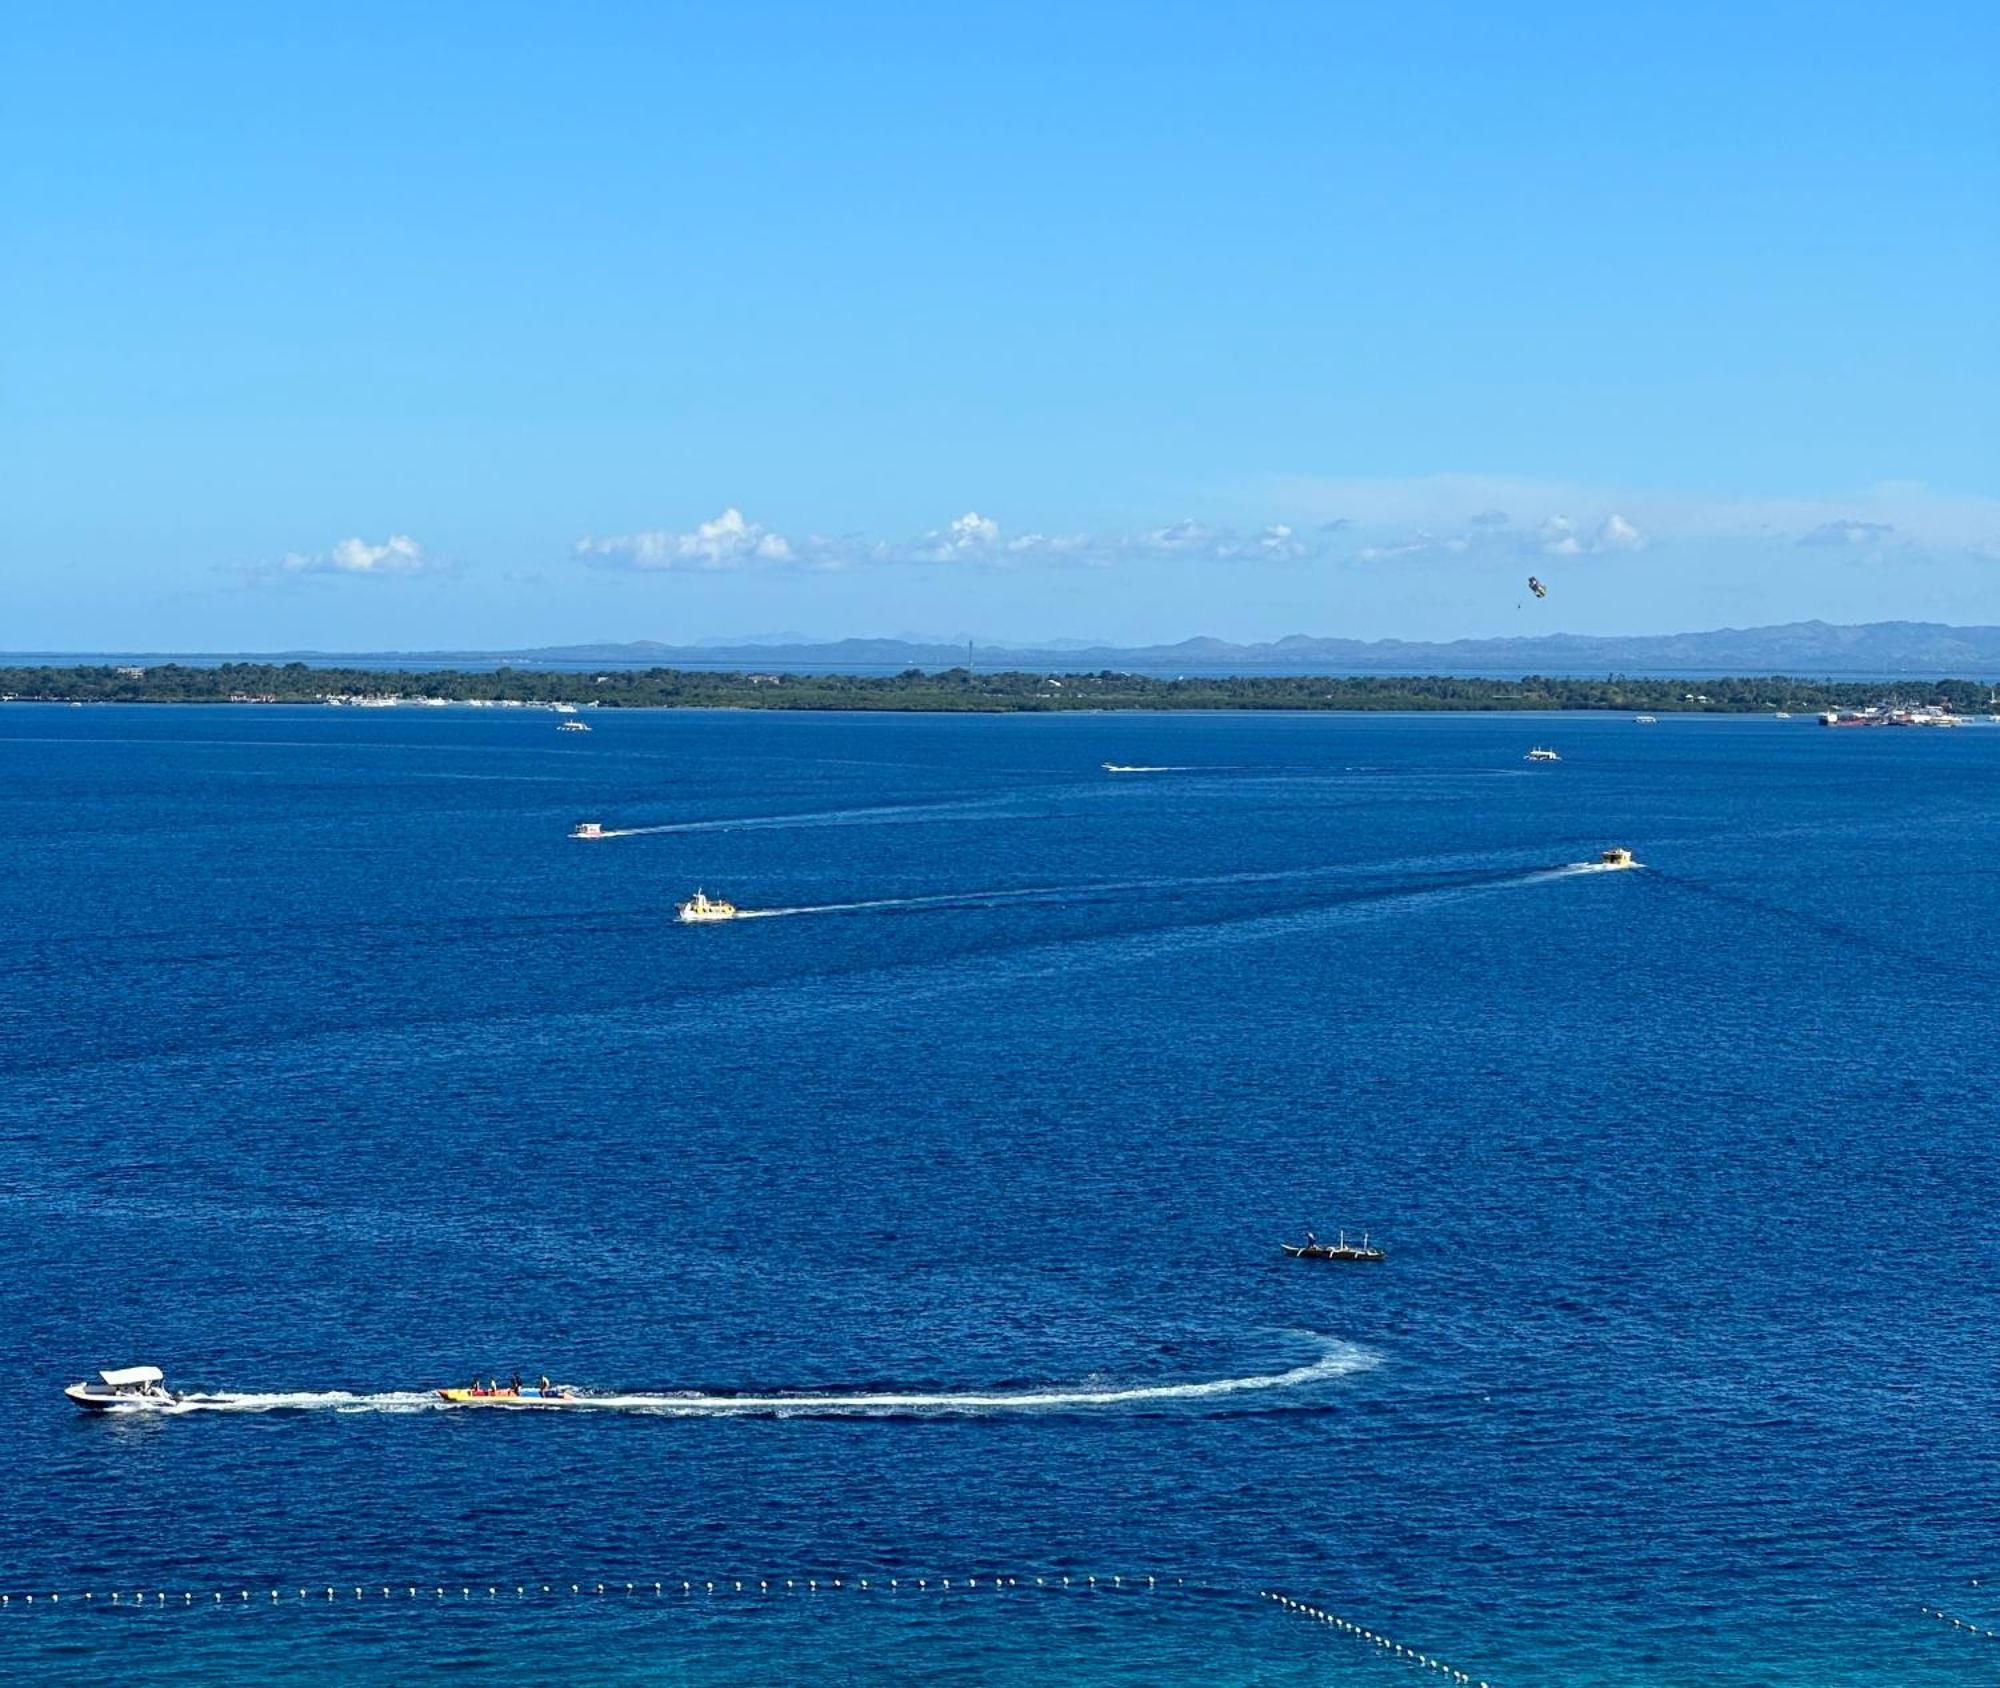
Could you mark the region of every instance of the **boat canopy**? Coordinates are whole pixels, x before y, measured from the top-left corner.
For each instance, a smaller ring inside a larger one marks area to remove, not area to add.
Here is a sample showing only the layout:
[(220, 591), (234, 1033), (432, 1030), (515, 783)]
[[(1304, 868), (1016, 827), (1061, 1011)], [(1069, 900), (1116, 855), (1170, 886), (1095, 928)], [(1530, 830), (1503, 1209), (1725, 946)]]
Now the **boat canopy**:
[(99, 1372), (104, 1383), (115, 1388), (120, 1387), (163, 1383), (164, 1374), (159, 1368), (151, 1366), (139, 1366), (120, 1369), (109, 1369)]

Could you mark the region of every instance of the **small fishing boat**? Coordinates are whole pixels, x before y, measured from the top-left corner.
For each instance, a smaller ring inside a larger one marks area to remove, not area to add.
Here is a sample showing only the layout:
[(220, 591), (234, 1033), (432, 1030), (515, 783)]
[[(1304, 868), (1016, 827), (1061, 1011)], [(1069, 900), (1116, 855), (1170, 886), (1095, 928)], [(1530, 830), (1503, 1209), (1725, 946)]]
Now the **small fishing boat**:
[(165, 1388), (162, 1370), (152, 1365), (100, 1370), (99, 1381), (85, 1381), (66, 1386), (64, 1394), (84, 1410), (95, 1412), (162, 1408), (177, 1405), (181, 1397)]
[(676, 905), (677, 919), (682, 923), (708, 923), (732, 920), (739, 915), (735, 905), (724, 900), (707, 898), (699, 888), (692, 898)]
[(1371, 1244), (1367, 1232), (1358, 1244), (1348, 1244), (1343, 1229), (1335, 1243), (1329, 1244), (1320, 1241), (1308, 1230), (1306, 1242), (1300, 1244), (1284, 1243), (1280, 1245), (1286, 1255), (1294, 1258), (1372, 1263), (1384, 1260), (1384, 1250)]
[(1538, 746), (1530, 749), (1523, 760), (1533, 763), (1553, 763), (1562, 761), (1559, 753), (1551, 748)]
[(586, 821), (577, 823), (569, 836), (574, 839), (593, 839), (602, 838), (605, 834), (602, 823), (594, 821)]

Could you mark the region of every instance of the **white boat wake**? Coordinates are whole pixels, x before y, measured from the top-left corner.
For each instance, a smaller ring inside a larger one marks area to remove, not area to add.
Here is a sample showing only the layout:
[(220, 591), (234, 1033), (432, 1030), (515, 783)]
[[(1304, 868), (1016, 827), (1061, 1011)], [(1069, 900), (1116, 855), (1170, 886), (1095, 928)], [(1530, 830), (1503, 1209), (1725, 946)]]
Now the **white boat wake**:
[(1079, 1385), (1004, 1391), (900, 1391), (746, 1393), (684, 1392), (579, 1394), (566, 1399), (503, 1398), (471, 1405), (447, 1403), (433, 1391), (236, 1393), (187, 1393), (175, 1401), (139, 1402), (104, 1416), (305, 1411), (392, 1413), (439, 1411), (573, 1412), (591, 1410), (673, 1417), (773, 1416), (800, 1417), (942, 1416), (1132, 1408), (1301, 1391), (1376, 1366), (1379, 1357), (1360, 1346), (1314, 1333), (1317, 1355), (1287, 1370), (1189, 1382), (1100, 1387)]
[(936, 817), (984, 814), (1004, 805), (1007, 798), (997, 796), (923, 803), (882, 805), (764, 815), (707, 818), (625, 828), (605, 828), (590, 836), (592, 841), (655, 835), (848, 826), (924, 821)]
[[(894, 910), (980, 909), (1022, 904), (1072, 903), (1136, 893), (1195, 890), (1213, 886), (1267, 884), (1364, 877), (1377, 869), (1325, 867), (1250, 873), (1082, 883), (1075, 885), (937, 894), (758, 909), (738, 908), (734, 919), (746, 920)], [(1628, 871), (1643, 865), (1599, 862), (1574, 863), (1502, 873), (1489, 880), (1460, 880), (1437, 885), (1435, 891), (1453, 895), (1468, 889), (1544, 883), (1576, 875)], [(1429, 895), (1432, 886), (1420, 890), (1388, 892), (1392, 898)]]

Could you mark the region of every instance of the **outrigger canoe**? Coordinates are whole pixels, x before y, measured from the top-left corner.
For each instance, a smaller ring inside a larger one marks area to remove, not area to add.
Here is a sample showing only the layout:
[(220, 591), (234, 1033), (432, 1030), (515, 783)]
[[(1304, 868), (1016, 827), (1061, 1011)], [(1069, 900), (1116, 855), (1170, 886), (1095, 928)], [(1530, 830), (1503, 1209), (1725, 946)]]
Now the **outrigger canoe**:
[(1286, 1256), (1306, 1259), (1374, 1263), (1384, 1261), (1385, 1255), (1381, 1248), (1372, 1244), (1367, 1235), (1357, 1244), (1348, 1242), (1343, 1231), (1336, 1243), (1323, 1243), (1310, 1233), (1305, 1244), (1284, 1243), (1280, 1245)]

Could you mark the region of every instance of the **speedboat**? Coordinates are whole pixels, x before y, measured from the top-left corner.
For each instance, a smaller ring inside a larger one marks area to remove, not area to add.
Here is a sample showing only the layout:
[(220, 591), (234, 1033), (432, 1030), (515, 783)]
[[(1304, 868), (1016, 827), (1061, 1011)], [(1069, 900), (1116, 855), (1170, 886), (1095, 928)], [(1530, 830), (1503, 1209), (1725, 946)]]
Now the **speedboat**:
[(1657, 717), (1649, 714), (1641, 714), (1634, 717), (1635, 724), (1657, 724)]
[(1561, 758), (1558, 752), (1550, 747), (1532, 747), (1524, 759), (1529, 762), (1546, 763), (1560, 762)]
[(99, 1381), (83, 1381), (67, 1386), (63, 1393), (81, 1408), (94, 1412), (164, 1408), (178, 1404), (180, 1396), (166, 1389), (162, 1370), (151, 1365), (99, 1371)]
[(682, 923), (710, 923), (737, 919), (738, 912), (734, 904), (720, 899), (708, 899), (699, 888), (692, 898), (676, 905), (677, 918)]
[(591, 821), (577, 823), (569, 836), (574, 839), (596, 839), (605, 836), (601, 822)]
[(587, 733), (592, 730), (588, 724), (576, 719), (565, 719), (558, 724), (558, 731)]
[(1359, 1244), (1348, 1244), (1343, 1230), (1334, 1244), (1321, 1243), (1311, 1232), (1307, 1232), (1307, 1242), (1300, 1244), (1285, 1243), (1280, 1246), (1287, 1256), (1307, 1259), (1375, 1263), (1385, 1260), (1384, 1250), (1370, 1243), (1367, 1232)]
[(440, 1388), (437, 1392), (440, 1399), (452, 1406), (518, 1407), (545, 1407), (566, 1404), (582, 1404), (583, 1399), (572, 1386), (551, 1384), (545, 1388), (536, 1386), (508, 1387)]
[(1626, 869), (1635, 868), (1639, 866), (1631, 851), (1624, 848), (1610, 848), (1601, 852), (1597, 865), (1603, 868), (1614, 869)]

